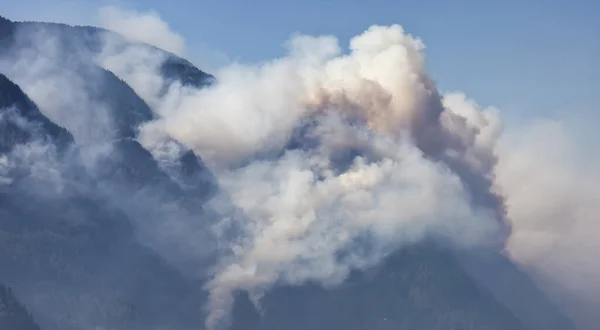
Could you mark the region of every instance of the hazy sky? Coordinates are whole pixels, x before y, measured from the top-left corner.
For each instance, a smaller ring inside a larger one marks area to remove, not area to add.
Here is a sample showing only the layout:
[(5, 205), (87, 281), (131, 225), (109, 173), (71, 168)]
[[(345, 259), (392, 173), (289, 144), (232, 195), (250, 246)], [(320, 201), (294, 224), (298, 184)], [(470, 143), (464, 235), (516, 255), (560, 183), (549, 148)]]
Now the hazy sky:
[(266, 60), (282, 54), (284, 50), (282, 45), (292, 33), (336, 35), (345, 46), (348, 39), (374, 24), (400, 24), (410, 33), (424, 39), (429, 72), (437, 80), (441, 91), (456, 90), (463, 91), (483, 105), (495, 105), (511, 116), (507, 119), (560, 116), (564, 119), (572, 114), (579, 118), (600, 120), (600, 27), (600, 1), (572, 0), (506, 0), (502, 1), (460, 0), (456, 1), (326, 0), (285, 1), (277, 0), (203, 0), (142, 0), (120, 1), (86, 0), (2, 0), (0, 4), (0, 14), (14, 20), (48, 20), (79, 24), (97, 24), (97, 9), (107, 4), (143, 11), (154, 10), (186, 39), (189, 55), (197, 62), (218, 66), (226, 62), (225, 58), (251, 62)]

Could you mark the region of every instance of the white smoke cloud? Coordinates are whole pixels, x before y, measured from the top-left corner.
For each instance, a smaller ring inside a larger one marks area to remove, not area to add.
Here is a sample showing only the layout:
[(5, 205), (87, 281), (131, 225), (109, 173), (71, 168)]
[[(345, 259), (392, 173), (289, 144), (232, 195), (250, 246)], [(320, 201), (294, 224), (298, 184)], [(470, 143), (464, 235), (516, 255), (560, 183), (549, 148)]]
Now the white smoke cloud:
[[(337, 174), (332, 168), (327, 155), (309, 152), (288, 152), (276, 161), (254, 162), (240, 169), (220, 176), (220, 183), (234, 203), (246, 215), (239, 220), (243, 233), (241, 241), (232, 245), (233, 255), (209, 286), (212, 296), (213, 319), (208, 320), (209, 324), (218, 323), (218, 317), (227, 310), (232, 291), (240, 289), (258, 293), (276, 283), (301, 284), (309, 280), (317, 280), (329, 285), (340, 283), (351, 269), (372, 266), (399, 247), (416, 242), (431, 234), (442, 236), (464, 246), (484, 245), (498, 234), (498, 224), (489, 210), (472, 206), (459, 178), (451, 173), (443, 166), (426, 160), (415, 147), (396, 142), (390, 143), (368, 141), (382, 144), (376, 161), (358, 157), (347, 170)], [(365, 239), (366, 247), (357, 242)]]
[[(227, 202), (213, 201), (226, 216), (220, 226), (226, 228), (233, 226), (241, 232), (208, 288), (211, 292), (211, 314), (207, 324), (216, 327), (228, 314), (234, 290), (247, 290), (258, 296), (275, 283), (299, 283), (311, 279), (331, 284), (340, 282), (351, 267), (363, 267), (381, 260), (385, 253), (433, 233), (448, 237), (460, 243), (499, 239), (498, 217), (509, 219), (513, 230), (507, 247), (513, 259), (547, 278), (566, 286), (566, 291), (584, 297), (584, 306), (595, 306), (596, 290), (584, 292), (593, 282), (580, 280), (582, 276), (597, 278), (597, 263), (586, 247), (594, 246), (594, 221), (598, 176), (561, 165), (566, 157), (559, 156), (569, 136), (547, 144), (554, 153), (539, 155), (545, 149), (531, 143), (545, 139), (527, 135), (510, 142), (501, 137), (502, 127), (497, 109), (483, 109), (461, 93), (450, 93), (440, 97), (424, 71), (421, 42), (404, 33), (400, 26), (374, 27), (351, 41), (349, 54), (343, 54), (335, 38), (300, 36), (290, 41), (288, 56), (256, 66), (232, 65), (217, 72), (218, 85), (198, 91), (173, 87), (168, 97), (154, 103), (163, 118), (142, 128), (148, 138), (170, 136), (190, 147), (206, 160), (218, 176)], [(315, 145), (307, 150), (282, 151), (299, 129), (298, 124), (308, 121), (315, 125), (304, 138)], [(483, 191), (493, 197), (498, 193), (507, 199), (505, 216), (503, 202), (472, 204)], [(353, 241), (371, 235), (370, 243), (377, 245), (369, 252), (353, 250)], [(347, 159), (346, 167), (339, 170), (336, 159), (356, 148), (363, 157)], [(468, 178), (472, 176), (485, 183), (477, 190)], [(502, 138), (504, 148), (498, 153), (495, 146)], [(491, 205), (497, 214), (477, 205)], [(145, 88), (129, 80), (137, 91)], [(347, 259), (337, 259), (343, 253)]]
[[(424, 71), (423, 44), (396, 25), (389, 27), (374, 26), (350, 42), (350, 53), (344, 55), (335, 37), (297, 36), (288, 43), (288, 56), (255, 66), (232, 65), (217, 72), (217, 84), (199, 91), (173, 85), (167, 94), (157, 98), (145, 81), (160, 83), (155, 79), (139, 79), (140, 75), (156, 72), (156, 65), (141, 73), (119, 69), (131, 66), (107, 65), (152, 104), (160, 119), (142, 127), (140, 137), (146, 141), (160, 141), (171, 137), (189, 147), (205, 160), (217, 177), (223, 193), (209, 204), (224, 219), (214, 227), (226, 249), (214, 278), (207, 286), (211, 294), (207, 326), (213, 330), (226, 322), (235, 290), (246, 290), (256, 296), (278, 283), (299, 284), (309, 280), (317, 280), (330, 285), (342, 282), (349, 270), (374, 265), (399, 247), (433, 235), (450, 241), (459, 246), (494, 244), (503, 239), (501, 200), (491, 204), (473, 202), (473, 194), (484, 193), (497, 200), (490, 190), (495, 161), (494, 148), (501, 128), (493, 111), (481, 112), (477, 105), (458, 95), (440, 96)], [(108, 56), (103, 63), (122, 63), (136, 58)], [(289, 149), (296, 142), (302, 146)]]
[(173, 53), (180, 56), (185, 55), (185, 43), (183, 38), (177, 33), (171, 30), (168, 24), (160, 18), (158, 14), (154, 12), (141, 12), (124, 10), (113, 6), (108, 6), (100, 9), (100, 21), (102, 26), (132, 39), (147, 43)]

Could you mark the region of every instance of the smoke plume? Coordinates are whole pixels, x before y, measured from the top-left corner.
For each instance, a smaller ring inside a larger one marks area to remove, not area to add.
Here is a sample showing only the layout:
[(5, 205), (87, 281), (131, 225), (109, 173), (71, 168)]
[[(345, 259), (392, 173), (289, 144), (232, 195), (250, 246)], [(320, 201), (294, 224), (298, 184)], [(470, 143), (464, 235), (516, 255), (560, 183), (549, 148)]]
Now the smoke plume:
[(153, 105), (160, 119), (143, 126), (140, 135), (146, 139), (173, 138), (197, 152), (217, 176), (222, 192), (208, 205), (223, 219), (213, 227), (224, 248), (212, 281), (207, 284), (210, 295), (208, 327), (214, 329), (226, 322), (235, 292), (243, 289), (258, 297), (275, 284), (300, 284), (311, 280), (333, 285), (342, 282), (350, 270), (374, 265), (401, 246), (434, 236), (461, 247), (500, 244), (506, 233), (502, 200), (491, 190), (495, 162), (495, 144), (501, 128), (493, 111), (482, 111), (459, 95), (441, 96), (425, 72), (421, 41), (405, 33), (401, 26), (374, 26), (351, 40), (349, 52), (344, 53), (335, 37), (296, 36), (288, 44), (288, 56), (258, 65), (235, 64), (218, 72), (216, 85), (199, 90), (174, 85), (159, 99), (150, 93), (139, 72), (118, 69), (130, 65), (115, 65), (133, 57), (107, 56), (102, 61)]
[[(151, 107), (156, 118), (140, 125), (137, 140), (162, 162), (176, 161), (183, 147), (191, 149), (206, 162), (218, 181), (221, 192), (202, 208), (219, 218), (202, 237), (216, 242), (218, 260), (205, 287), (209, 294), (207, 327), (212, 330), (226, 326), (236, 291), (248, 291), (256, 304), (271, 287), (278, 285), (298, 285), (312, 280), (329, 287), (341, 283), (351, 270), (371, 267), (399, 248), (431, 237), (459, 249), (486, 246), (508, 251), (509, 256), (534, 274), (545, 287), (582, 327), (591, 327), (600, 292), (599, 260), (594, 252), (600, 176), (594, 163), (566, 155), (575, 146), (560, 124), (536, 123), (520, 134), (504, 135), (499, 110), (482, 107), (461, 92), (440, 93), (425, 70), (423, 41), (406, 33), (400, 25), (373, 26), (351, 40), (346, 51), (334, 36), (294, 36), (287, 44), (286, 56), (254, 65), (235, 63), (217, 71), (215, 84), (198, 89), (165, 80), (159, 69), (165, 58), (162, 53), (108, 37), (95, 61), (128, 83)], [(186, 50), (182, 38), (155, 14), (128, 12), (112, 7), (100, 11), (105, 27), (179, 54)], [(186, 247), (196, 247), (193, 234), (209, 229), (201, 226), (193, 231), (173, 218), (149, 223), (178, 226), (179, 242)], [(83, 117), (102, 123), (102, 112), (90, 107)], [(50, 104), (36, 91), (35, 84), (25, 84), (32, 97), (41, 104)], [(81, 141), (89, 138), (64, 119), (63, 124)], [(48, 116), (59, 122), (61, 117), (48, 110)]]
[[(349, 52), (343, 51), (335, 36), (297, 36), (288, 42), (287, 56), (255, 65), (233, 64), (216, 72), (217, 84), (197, 91), (172, 84), (167, 94), (148, 93), (148, 79), (136, 79), (136, 75), (149, 73), (114, 71), (153, 104), (160, 119), (142, 127), (141, 136), (151, 140), (174, 138), (201, 155), (217, 176), (223, 192), (210, 204), (224, 218), (214, 229), (224, 248), (213, 279), (207, 286), (211, 294), (208, 323), (213, 329), (227, 319), (235, 290), (247, 290), (259, 302), (261, 295), (275, 284), (299, 284), (313, 279), (330, 286), (342, 281), (350, 269), (374, 265), (392, 250), (434, 234), (459, 246), (486, 245), (506, 246), (511, 257), (532, 272), (543, 283), (550, 280), (566, 288), (554, 297), (576, 319), (586, 319), (597, 304), (595, 290), (598, 286), (596, 260), (589, 246), (594, 246), (594, 198), (599, 177), (593, 166), (584, 171), (560, 154), (568, 150), (569, 136), (535, 123), (528, 134), (503, 136), (499, 109), (483, 108), (460, 92), (440, 95), (424, 68), (423, 43), (397, 26), (374, 26), (350, 41)], [(577, 297), (578, 305), (565, 307), (566, 295)]]

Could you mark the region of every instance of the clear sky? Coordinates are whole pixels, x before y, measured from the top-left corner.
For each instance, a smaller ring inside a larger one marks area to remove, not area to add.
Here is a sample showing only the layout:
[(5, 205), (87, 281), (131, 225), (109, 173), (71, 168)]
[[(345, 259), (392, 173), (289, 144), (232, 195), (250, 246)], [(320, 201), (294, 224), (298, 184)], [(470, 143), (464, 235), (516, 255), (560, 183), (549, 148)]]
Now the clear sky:
[(424, 39), (428, 69), (442, 91), (460, 90), (484, 105), (494, 105), (509, 113), (515, 118), (566, 116), (570, 113), (600, 121), (600, 58), (600, 1), (592, 0), (427, 0), (423, 1), (381, 0), (313, 0), (295, 1), (273, 0), (142, 0), (119, 1), (88, 0), (2, 0), (0, 4), (0, 14), (14, 20), (30, 19), (59, 21), (76, 24), (95, 24), (97, 20), (97, 8), (110, 3), (141, 11), (154, 10), (186, 39), (191, 54), (213, 63), (222, 63), (219, 54), (226, 54), (227, 58), (250, 62), (266, 60), (283, 54), (282, 44), (295, 32), (310, 34), (334, 34), (344, 46), (350, 38), (374, 24), (400, 24), (410, 33)]

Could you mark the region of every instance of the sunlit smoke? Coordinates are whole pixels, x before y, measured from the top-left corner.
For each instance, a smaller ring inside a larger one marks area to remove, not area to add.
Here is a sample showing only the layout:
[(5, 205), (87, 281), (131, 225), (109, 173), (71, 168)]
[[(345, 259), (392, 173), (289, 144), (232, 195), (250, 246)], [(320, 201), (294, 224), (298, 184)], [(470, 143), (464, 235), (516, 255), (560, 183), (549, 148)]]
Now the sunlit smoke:
[(181, 56), (185, 55), (185, 43), (183, 38), (177, 33), (171, 30), (167, 23), (163, 21), (157, 13), (153, 12), (139, 12), (131, 10), (125, 10), (112, 6), (100, 8), (100, 21), (103, 26), (122, 35), (131, 39), (143, 42), (158, 47), (175, 54)]
[[(494, 149), (501, 127), (493, 112), (480, 112), (479, 107), (458, 94), (442, 98), (424, 70), (421, 41), (406, 34), (399, 25), (389, 27), (375, 26), (350, 41), (350, 53), (343, 54), (335, 37), (297, 36), (288, 43), (289, 54), (285, 57), (256, 66), (235, 64), (215, 74), (219, 83), (199, 91), (173, 85), (165, 96), (157, 100), (139, 76), (157, 71), (155, 66), (144, 72), (117, 70), (124, 66), (113, 65), (112, 69), (153, 105), (160, 118), (142, 127), (141, 135), (145, 140), (173, 138), (189, 147), (205, 160), (217, 177), (223, 193), (209, 204), (224, 218), (215, 231), (234, 228), (235, 238), (226, 233), (220, 238), (230, 250), (224, 252), (214, 278), (207, 286), (211, 296), (207, 326), (215, 329), (227, 321), (235, 290), (245, 290), (259, 296), (275, 284), (300, 284), (311, 279), (331, 285), (342, 282), (350, 270), (374, 265), (401, 246), (432, 236), (447, 240), (458, 246), (493, 245), (502, 241), (505, 233), (502, 202), (491, 190), (495, 160)], [(136, 57), (120, 56), (104, 57), (104, 63), (121, 63)]]

